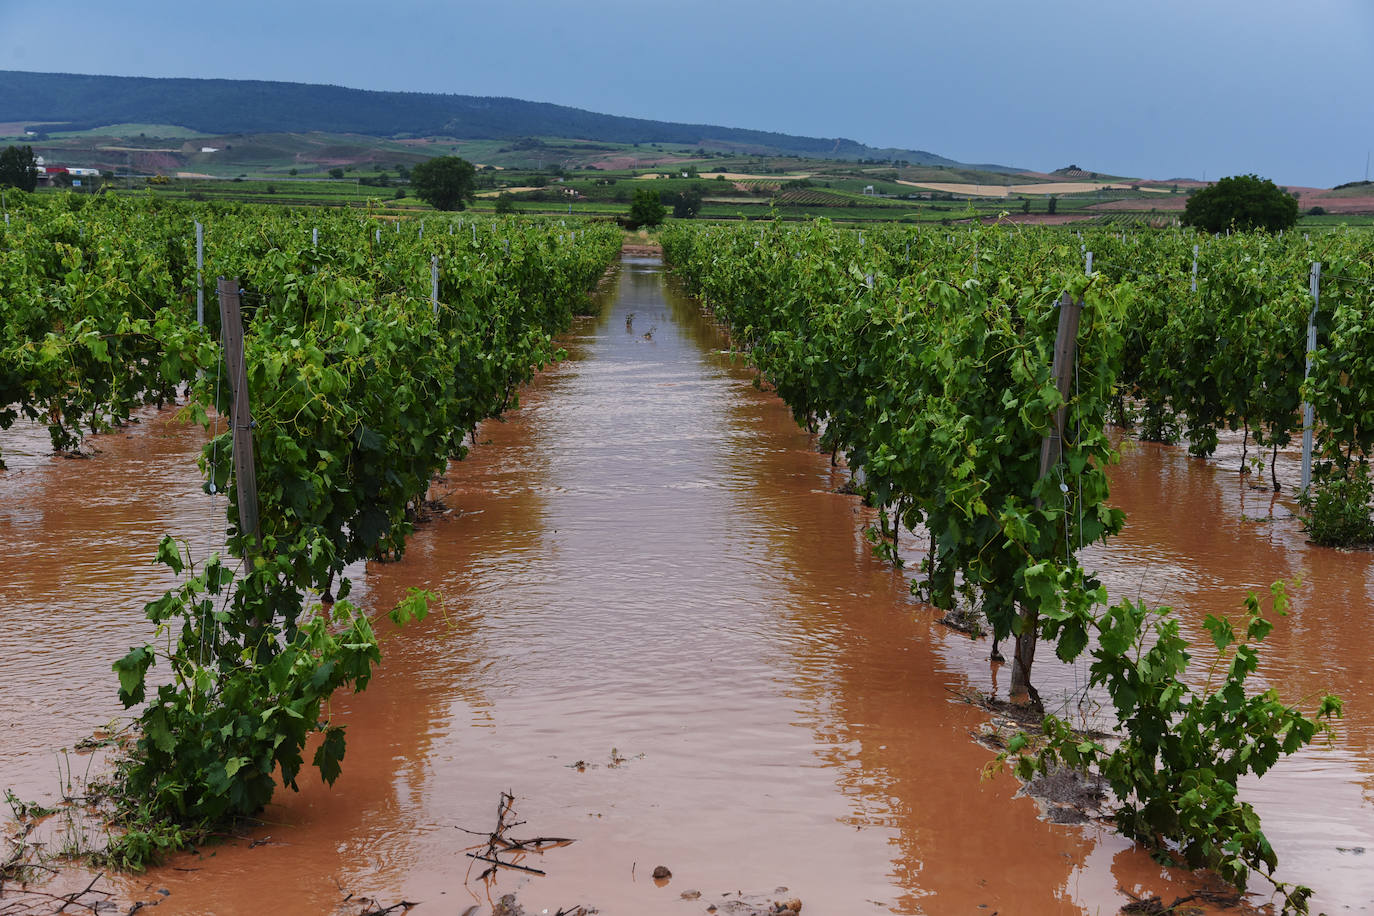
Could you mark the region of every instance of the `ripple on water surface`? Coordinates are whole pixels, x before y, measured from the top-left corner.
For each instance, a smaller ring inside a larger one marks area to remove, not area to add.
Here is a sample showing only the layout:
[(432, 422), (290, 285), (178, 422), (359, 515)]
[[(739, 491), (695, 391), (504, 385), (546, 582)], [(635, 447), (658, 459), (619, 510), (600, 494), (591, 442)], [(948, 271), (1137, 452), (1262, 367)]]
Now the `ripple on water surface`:
[[(564, 338), (570, 359), (545, 371), (504, 421), (483, 424), (471, 456), (450, 468), (435, 492), (451, 510), (417, 530), (404, 561), (357, 568), (359, 601), (382, 611), (414, 585), (435, 590), (441, 601), (428, 621), (385, 636), (384, 664), (365, 695), (335, 697), (331, 710), (349, 729), (344, 775), (331, 790), (308, 778), (268, 809), (259, 847), (234, 842), (122, 885), (132, 900), (151, 879), (183, 913), (258, 913), (264, 899), (296, 912), (333, 912), (347, 892), (457, 913), (487, 898), (465, 888), (473, 830), (490, 829), (500, 791), (514, 790), (526, 832), (577, 838), (537, 859), (547, 878), (504, 875), (492, 893), (518, 888), (528, 912), (586, 903), (609, 913), (679, 913), (688, 886), (709, 895), (789, 885), (812, 914), (853, 914), (858, 906), (901, 913), (1115, 913), (1130, 891), (1174, 898), (1191, 889), (1104, 828), (1048, 825), (1010, 779), (978, 779), (991, 754), (969, 740), (984, 716), (953, 698), (962, 689), (1003, 690), (1008, 673), (986, 662), (987, 646), (932, 624), (933, 614), (911, 600), (904, 575), (874, 560), (861, 532), (870, 514), (835, 490), (845, 479), (729, 350), (728, 340), (662, 278), (657, 261), (627, 258), (608, 309)], [(69, 462), (15, 446), (20, 471), (0, 476), (0, 649), (6, 661), (0, 684), (0, 782), (42, 791), (53, 748), (74, 741), (116, 710), (110, 662), (146, 633), (140, 606), (167, 582), (148, 561), (165, 530), (209, 544), (222, 532), (222, 508), (200, 493), (193, 459), (202, 439), (159, 413), (125, 434), (104, 438), (94, 460)], [(1214, 470), (1141, 446), (1114, 473), (1114, 491), (1133, 519), (1120, 540), (1091, 554), (1115, 594), (1144, 592), (1187, 608), (1189, 632), (1199, 632), (1199, 614), (1236, 608), (1238, 586), (1307, 570), (1292, 616), (1276, 630), (1265, 677), (1294, 697), (1331, 687), (1364, 697), (1369, 635), (1348, 632), (1340, 615), (1370, 593), (1368, 562), (1317, 554), (1272, 524), (1240, 524), (1256, 500), (1230, 491)], [(1334, 848), (1370, 847), (1370, 716), (1354, 705), (1334, 748), (1308, 752), (1247, 792), (1256, 798), (1291, 877), (1317, 884), (1320, 907), (1358, 911), (1374, 894), (1361, 857)], [(1044, 690), (1067, 693), (1082, 685), (1085, 672), (1043, 660)], [(663, 889), (647, 878), (654, 864), (669, 864), (676, 878)], [(917, 569), (925, 544), (904, 539), (909, 569)]]

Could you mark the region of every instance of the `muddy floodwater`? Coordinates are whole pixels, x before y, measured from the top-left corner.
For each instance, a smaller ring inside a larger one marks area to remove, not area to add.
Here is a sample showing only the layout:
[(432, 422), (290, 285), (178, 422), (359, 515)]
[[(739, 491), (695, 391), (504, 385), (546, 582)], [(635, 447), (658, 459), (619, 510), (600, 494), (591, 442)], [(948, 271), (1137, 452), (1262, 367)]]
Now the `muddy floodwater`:
[[(370, 610), (389, 608), (412, 585), (434, 590), (441, 602), (425, 623), (384, 634), (384, 664), (364, 695), (336, 697), (331, 713), (348, 727), (343, 776), (332, 789), (304, 777), (301, 793), (281, 792), (252, 836), (206, 847), (144, 875), (101, 878), (124, 910), (143, 899), (165, 914), (351, 913), (411, 900), (416, 914), (486, 913), (499, 895), (514, 891), (531, 915), (585, 904), (605, 914), (696, 914), (737, 891), (800, 897), (808, 914), (1114, 914), (1135, 895), (1174, 898), (1216, 885), (1164, 869), (1102, 824), (1050, 824), (1010, 776), (979, 779), (993, 754), (971, 738), (989, 717), (959, 695), (1005, 692), (1011, 671), (988, 662), (988, 645), (941, 626), (909, 593), (907, 573), (873, 559), (862, 532), (872, 515), (837, 490), (846, 480), (768, 392), (693, 301), (677, 294), (657, 259), (627, 257), (601, 316), (581, 322), (564, 342), (569, 356), (524, 392), (521, 409), (480, 427), (477, 446), (433, 490), (447, 509), (417, 531), (402, 562), (355, 568), (356, 596)], [(1252, 489), (1225, 462), (1191, 460), (1180, 448), (1124, 442), (1112, 496), (1130, 518), (1122, 536), (1086, 555), (1114, 592), (1178, 605), (1194, 638), (1204, 614), (1237, 611), (1245, 591), (1301, 575), (1292, 611), (1265, 645), (1262, 677), (1294, 701), (1336, 691), (1348, 703), (1337, 733), (1244, 790), (1263, 816), (1288, 878), (1316, 887), (1315, 913), (1374, 911), (1374, 717), (1370, 712), (1372, 556), (1310, 547), (1282, 499)], [(63, 751), (120, 712), (110, 663), (147, 634), (140, 607), (169, 583), (149, 561), (166, 531), (209, 551), (223, 534), (223, 505), (200, 492), (194, 457), (205, 437), (163, 410), (105, 437), (86, 461), (49, 456), (45, 436), (19, 427), (0, 439), (10, 469), (0, 479), (0, 784), (27, 798), (52, 799), (65, 773), (82, 774), (94, 758)], [(575, 842), (519, 860), (548, 874), (505, 873), (488, 885), (471, 857), (507, 789), (515, 796), (521, 836), (565, 836)], [(1048, 705), (1094, 712), (1079, 693), (1087, 667), (1055, 665), (1044, 651), (1035, 672)], [(902, 546), (914, 570), (925, 544), (915, 533)], [(89, 874), (59, 877), (52, 889), (85, 886)], [(659, 864), (673, 871), (667, 883), (650, 877)]]

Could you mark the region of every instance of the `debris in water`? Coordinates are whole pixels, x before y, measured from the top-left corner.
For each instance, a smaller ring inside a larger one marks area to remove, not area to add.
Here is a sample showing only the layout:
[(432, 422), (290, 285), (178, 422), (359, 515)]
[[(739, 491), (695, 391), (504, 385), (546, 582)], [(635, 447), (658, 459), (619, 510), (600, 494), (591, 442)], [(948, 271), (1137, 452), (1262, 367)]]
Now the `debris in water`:
[(403, 900), (391, 905), (383, 907), (376, 899), (365, 899), (364, 909), (360, 910), (360, 916), (387, 916), (398, 911), (406, 912), (419, 904), (414, 902)]
[(707, 907), (707, 913), (722, 913), (728, 916), (800, 916), (803, 904), (799, 897), (791, 895), (784, 898), (780, 895), (788, 893), (788, 887), (779, 887), (771, 894), (745, 894), (738, 890), (731, 894), (722, 894), (727, 898), (718, 905), (713, 904)]
[(511, 839), (506, 832), (525, 823), (521, 821), (508, 821), (514, 814), (513, 806), (514, 798), (510, 792), (503, 792), (498, 803), (497, 827), (491, 832), (486, 834), (461, 828), (465, 832), (488, 837), (485, 846), (471, 847), (481, 852), (466, 851), (465, 856), (491, 864), (479, 876), (479, 880), (485, 880), (494, 876), (499, 868), (503, 867), (541, 876), (547, 874), (543, 870), (500, 858), (501, 853), (542, 852), (546, 849), (570, 844), (574, 841), (570, 838), (541, 836), (523, 840)]
[(607, 768), (617, 768), (632, 759), (636, 760), (643, 759), (646, 755), (642, 752), (636, 755), (632, 758), (622, 755), (617, 748), (613, 747), (610, 754), (610, 761)]

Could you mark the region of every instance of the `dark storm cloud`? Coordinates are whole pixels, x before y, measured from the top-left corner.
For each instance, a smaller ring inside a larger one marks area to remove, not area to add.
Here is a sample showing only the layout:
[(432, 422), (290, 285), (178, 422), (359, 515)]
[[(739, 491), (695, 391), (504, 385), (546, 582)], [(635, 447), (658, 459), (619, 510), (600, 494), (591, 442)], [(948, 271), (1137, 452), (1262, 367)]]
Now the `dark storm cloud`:
[(1374, 11), (1360, 0), (1163, 2), (1131, 5), (1061, 0), (1032, 4), (966, 0), (960, 3), (848, 2), (646, 4), (625, 2), (461, 4), (416, 1), (285, 4), (248, 0), (228, 8), (139, 0), (119, 4), (67, 3), (59, 20), (48, 9), (4, 1), (0, 13), (0, 68), (130, 75), (279, 79), (367, 88), (505, 95), (626, 115), (852, 138), (872, 145), (921, 148), (957, 158), (1049, 169), (1072, 163), (1103, 172), (1161, 178), (1257, 172), (1287, 184), (1327, 185), (1362, 177), (1366, 153), (1374, 144)]

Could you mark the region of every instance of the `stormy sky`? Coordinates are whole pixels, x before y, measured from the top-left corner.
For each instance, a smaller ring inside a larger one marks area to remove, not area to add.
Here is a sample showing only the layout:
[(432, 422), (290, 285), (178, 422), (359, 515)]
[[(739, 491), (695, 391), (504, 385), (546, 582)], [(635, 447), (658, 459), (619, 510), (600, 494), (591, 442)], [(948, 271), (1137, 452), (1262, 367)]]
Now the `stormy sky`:
[(0, 69), (145, 76), (248, 78), (336, 84), (359, 88), (510, 96), (623, 115), (849, 138), (875, 146), (923, 149), (968, 162), (994, 162), (1046, 171), (1073, 163), (1090, 170), (1149, 178), (1205, 177), (1254, 172), (1285, 185), (1328, 186), (1365, 177), (1366, 157), (1374, 145), (1374, 5), (1365, 0), (1195, 0), (1127, 4), (1054, 0), (1037, 3), (962, 0), (958, 3), (883, 0), (756, 2), (631, 3), (624, 0), (459, 2), (420, 0), (205, 4), (153, 0), (49, 5), (0, 0)]

